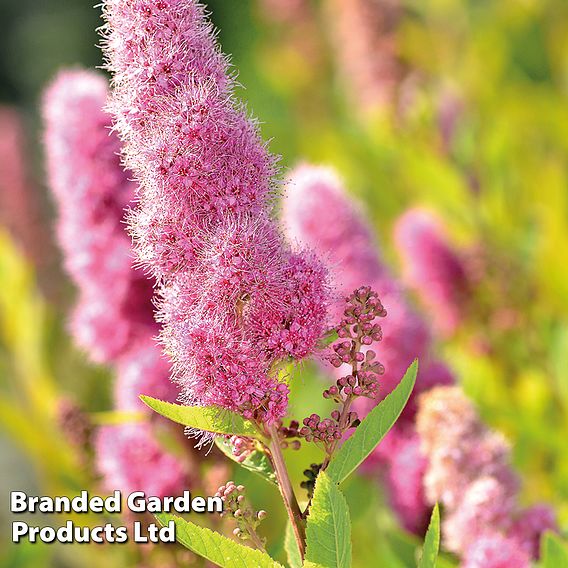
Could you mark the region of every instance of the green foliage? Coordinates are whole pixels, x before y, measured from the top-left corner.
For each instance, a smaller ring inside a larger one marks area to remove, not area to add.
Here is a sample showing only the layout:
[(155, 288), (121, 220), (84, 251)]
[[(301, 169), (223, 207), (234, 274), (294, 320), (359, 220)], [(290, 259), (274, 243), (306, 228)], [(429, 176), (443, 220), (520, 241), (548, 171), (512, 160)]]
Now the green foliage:
[(248, 568), (253, 566), (260, 568), (282, 568), (282, 566), (271, 558), (265, 553), (240, 544), (207, 528), (200, 527), (177, 516), (164, 513), (154, 515), (163, 526), (167, 526), (170, 521), (174, 521), (176, 528), (176, 540), (190, 550), (223, 568)]
[(551, 532), (548, 532), (543, 535), (542, 542), (542, 560), (541, 564), (542, 568), (553, 568), (568, 567), (568, 546), (555, 534)]
[(347, 503), (344, 496), (324, 470), (318, 476), (308, 518), (306, 532), (307, 547), (306, 556), (306, 566), (319, 566), (327, 568), (350, 568), (352, 559), (351, 540), (351, 523)]
[(197, 430), (226, 435), (233, 435), (252, 438), (263, 439), (262, 435), (254, 425), (240, 416), (227, 410), (216, 407), (194, 407), (174, 404), (143, 395), (140, 395), (141, 400), (155, 412), (175, 422)]
[(277, 484), (276, 476), (271, 465), (270, 461), (265, 453), (259, 450), (251, 452), (243, 461), (238, 461), (234, 455), (231, 446), (227, 440), (223, 438), (216, 438), (215, 442), (217, 446), (223, 453), (223, 454), (243, 467), (257, 474), (267, 481), (273, 484)]
[(373, 409), (357, 428), (353, 434), (339, 449), (326, 470), (329, 477), (336, 483), (340, 483), (358, 467), (384, 437), (399, 417), (409, 398), (415, 383), (418, 369), (418, 362), (416, 359), (409, 367), (400, 383), (382, 402)]
[(436, 504), (433, 510), (427, 532), (425, 538), (421, 557), (417, 568), (436, 568), (440, 541), (440, 517), (438, 504)]

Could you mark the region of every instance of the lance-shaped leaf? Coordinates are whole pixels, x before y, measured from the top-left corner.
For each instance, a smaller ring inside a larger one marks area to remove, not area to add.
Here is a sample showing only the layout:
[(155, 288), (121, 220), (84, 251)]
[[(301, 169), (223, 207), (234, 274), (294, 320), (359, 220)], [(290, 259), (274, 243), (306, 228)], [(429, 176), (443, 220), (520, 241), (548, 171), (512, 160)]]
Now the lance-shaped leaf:
[(422, 554), (417, 568), (436, 568), (440, 539), (440, 518), (438, 505), (436, 504), (432, 513), (428, 529), (426, 534)]
[(215, 442), (218, 448), (228, 457), (243, 467), (255, 473), (263, 478), (270, 483), (277, 484), (277, 479), (272, 466), (266, 454), (261, 451), (254, 451), (247, 456), (242, 462), (238, 460), (233, 453), (231, 444), (224, 438), (216, 438)]
[(262, 435), (253, 423), (244, 419), (237, 414), (221, 408), (212, 406), (208, 407), (184, 406), (163, 401), (141, 394), (140, 399), (155, 412), (175, 422), (197, 430), (220, 434), (262, 439)]
[(198, 526), (177, 516), (165, 513), (160, 513), (155, 515), (162, 526), (167, 526), (170, 521), (175, 522), (176, 532), (176, 540), (185, 547), (221, 567), (232, 568), (248, 568), (253, 566), (260, 568), (284, 568), (264, 552), (240, 544), (226, 537), (207, 528)]
[(340, 483), (352, 473), (377, 446), (397, 420), (405, 406), (409, 398), (415, 383), (418, 369), (418, 362), (416, 359), (409, 367), (400, 383), (383, 401), (372, 410), (357, 428), (351, 437), (346, 440), (333, 457), (326, 471), (329, 477), (336, 483)]
[(319, 566), (329, 568), (350, 568), (352, 552), (351, 545), (351, 524), (347, 502), (336, 484), (332, 482), (326, 472), (322, 470), (317, 478), (313, 497), (308, 516), (306, 531), (307, 550), (305, 566)]

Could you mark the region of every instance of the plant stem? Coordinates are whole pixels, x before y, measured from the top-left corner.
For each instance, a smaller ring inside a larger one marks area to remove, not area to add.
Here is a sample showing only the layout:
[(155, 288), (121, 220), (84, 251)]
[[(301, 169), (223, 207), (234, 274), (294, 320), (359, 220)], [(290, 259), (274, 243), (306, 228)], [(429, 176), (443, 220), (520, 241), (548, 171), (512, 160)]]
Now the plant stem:
[(256, 547), (258, 549), (266, 553), (266, 551), (264, 545), (262, 541), (254, 529), (251, 527), (249, 530), (249, 535), (251, 539), (251, 540)]
[[(355, 400), (356, 396), (352, 395), (347, 395), (344, 401), (340, 412), (339, 427), (342, 434), (345, 432), (347, 425), (347, 420), (352, 402)], [(355, 355), (361, 347), (360, 340), (358, 336), (352, 343), (351, 352), (353, 356), (351, 375), (357, 379), (358, 379), (358, 364), (355, 358)], [(326, 458), (322, 464), (321, 471), (325, 470), (329, 464), (338, 445), (340, 440), (335, 440), (329, 449)]]
[(278, 484), (293, 530), (298, 546), (302, 560), (305, 558), (305, 530), (301, 511), (294, 493), (285, 463), (280, 444), (280, 441), (277, 430), (273, 425), (269, 429), (271, 440), (269, 448), (275, 472), (278, 480)]

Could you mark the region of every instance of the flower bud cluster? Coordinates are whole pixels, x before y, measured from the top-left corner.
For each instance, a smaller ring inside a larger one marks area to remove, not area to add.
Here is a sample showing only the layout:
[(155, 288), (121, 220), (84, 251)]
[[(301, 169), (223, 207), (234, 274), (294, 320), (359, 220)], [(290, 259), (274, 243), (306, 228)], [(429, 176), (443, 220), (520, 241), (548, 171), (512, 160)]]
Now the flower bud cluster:
[[(344, 364), (352, 365), (352, 373), (338, 379), (335, 385), (324, 391), (324, 398), (333, 398), (340, 402), (347, 396), (361, 396), (372, 398), (377, 397), (379, 386), (379, 376), (385, 372), (382, 364), (375, 360), (377, 353), (367, 348), (374, 342), (382, 341), (382, 331), (381, 326), (373, 320), (387, 316), (386, 312), (377, 294), (368, 285), (357, 289), (347, 298), (343, 318), (337, 329), (338, 336), (342, 341), (337, 342), (333, 347), (334, 352), (330, 358), (330, 362), (334, 367), (339, 368)], [(363, 353), (362, 346), (368, 349)]]
[(384, 371), (383, 365), (375, 361), (376, 354), (371, 349), (363, 353), (362, 348), (382, 339), (381, 326), (373, 320), (379, 317), (386, 317), (386, 312), (377, 295), (370, 287), (359, 287), (347, 298), (343, 318), (337, 329), (340, 340), (333, 345), (330, 360), (333, 366), (338, 368), (345, 364), (351, 365), (351, 373), (338, 379), (336, 383), (323, 392), (323, 397), (341, 405), (341, 410), (335, 409), (329, 418), (322, 419), (318, 414), (313, 414), (303, 420), (303, 426), (300, 430), (300, 435), (308, 441), (322, 444), (329, 458), (346, 431), (360, 423), (357, 413), (349, 410), (352, 401), (359, 396), (374, 398), (378, 395), (379, 377)]
[(64, 434), (67, 440), (73, 447), (78, 449), (81, 457), (90, 449), (92, 443), (93, 425), (88, 415), (79, 405), (69, 398), (63, 398), (58, 401), (57, 411), (57, 422), (61, 430)]
[(255, 451), (255, 443), (253, 439), (236, 436), (232, 436), (228, 439), (231, 446), (233, 455), (237, 462), (242, 463), (249, 457), (251, 453)]
[(263, 510), (256, 512), (247, 504), (245, 494), (245, 487), (242, 485), (236, 485), (233, 481), (229, 481), (224, 485), (220, 486), (214, 497), (220, 497), (224, 503), (224, 507), (221, 517), (231, 517), (236, 521), (237, 526), (233, 531), (234, 536), (242, 540), (252, 540), (256, 542), (260, 540), (256, 533), (256, 530), (261, 521), (266, 518), (267, 512)]

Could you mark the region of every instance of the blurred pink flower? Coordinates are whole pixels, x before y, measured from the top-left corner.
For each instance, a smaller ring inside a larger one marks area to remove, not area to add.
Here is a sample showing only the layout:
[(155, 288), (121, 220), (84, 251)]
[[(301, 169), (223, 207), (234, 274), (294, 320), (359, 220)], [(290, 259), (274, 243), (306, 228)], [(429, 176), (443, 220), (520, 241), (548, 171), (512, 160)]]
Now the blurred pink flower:
[(181, 461), (174, 455), (164, 451), (158, 443), (149, 425), (140, 423), (115, 426), (103, 426), (97, 432), (95, 443), (97, 469), (101, 476), (104, 487), (109, 491), (119, 490), (125, 494), (135, 491), (142, 491), (148, 496), (166, 497), (181, 494), (187, 482), (187, 476), (181, 465)]
[(509, 448), (502, 436), (488, 429), (481, 421), (473, 404), (463, 393), (459, 387), (438, 387), (421, 396), (417, 418), (417, 430), (420, 437), (422, 450), (429, 458), (424, 478), (425, 494), (431, 504), (438, 502), (444, 506), (443, 534), (447, 549), (465, 556), (467, 566), (477, 566), (472, 559), (482, 558), (484, 547), (473, 553), (470, 549), (480, 538), (506, 536), (516, 539), (519, 557), (537, 556), (539, 536), (544, 530), (556, 527), (554, 517), (549, 509), (538, 507), (533, 510), (521, 511), (518, 502), (519, 481), (510, 464)]
[(403, 262), (404, 276), (406, 282), (415, 289), (424, 303), (429, 309), (435, 325), (440, 332), (447, 334), (453, 333), (462, 321), (469, 287), (465, 266), (459, 255), (452, 247), (441, 223), (434, 214), (422, 209), (410, 209), (397, 220), (394, 233), (397, 249)]
[[(115, 408), (128, 411), (148, 409), (138, 398), (141, 393), (168, 400), (175, 400), (176, 391), (169, 379), (169, 368), (153, 338), (159, 329), (153, 318), (152, 283), (143, 273), (133, 268), (130, 241), (124, 225), (125, 208), (134, 196), (134, 186), (121, 166), (119, 156), (120, 142), (110, 129), (110, 116), (103, 110), (108, 94), (107, 80), (100, 74), (85, 71), (66, 71), (61, 73), (47, 90), (44, 101), (45, 139), (49, 181), (58, 207), (58, 236), (67, 271), (78, 288), (79, 298), (71, 320), (71, 328), (76, 342), (87, 351), (92, 361), (110, 363), (118, 375), (114, 385)], [(156, 440), (153, 425), (141, 423), (114, 427), (102, 427), (98, 432), (95, 446), (97, 467), (109, 489), (139, 490), (160, 496), (181, 492), (185, 480), (180, 459), (163, 451)]]
[(161, 353), (154, 338), (149, 336), (145, 339), (140, 339), (138, 344), (132, 346), (131, 350), (117, 363), (114, 390), (114, 402), (117, 410), (152, 412), (139, 398), (140, 394), (151, 396), (160, 400), (175, 401), (178, 395), (175, 385), (169, 380), (170, 372), (170, 367), (166, 358)]
[(498, 534), (493, 533), (479, 537), (471, 544), (466, 551), (462, 565), (463, 568), (530, 568), (531, 564), (530, 558), (523, 550), (519, 548), (518, 543), (515, 539), (510, 539)]
[(130, 243), (123, 223), (125, 208), (134, 196), (134, 186), (121, 166), (118, 154), (120, 147), (119, 140), (110, 132), (110, 116), (103, 111), (108, 95), (107, 82), (102, 75), (88, 71), (64, 71), (58, 75), (47, 90), (44, 99), (45, 143), (48, 177), (58, 210), (57, 234), (67, 272), (78, 288), (79, 296), (76, 309), (71, 321), (71, 328), (78, 344), (88, 352), (94, 362), (114, 362), (127, 352), (139, 336), (146, 337), (158, 330), (153, 320), (151, 300), (152, 284), (142, 272), (133, 270)]
[(266, 19), (275, 22), (290, 25), (300, 25), (304, 20), (310, 16), (310, 4), (309, 0), (259, 0), (259, 4), (263, 14)]
[(387, 316), (381, 324), (383, 331), (383, 340), (377, 347), (377, 356), (386, 369), (381, 381), (381, 399), (398, 384), (407, 368), (417, 356), (420, 360), (421, 369), (417, 384), (417, 392), (423, 391), (422, 380), (429, 387), (435, 384), (446, 384), (452, 380), (451, 375), (445, 366), (432, 360), (430, 353), (431, 341), (427, 325), (409, 305), (400, 285), (380, 256), (379, 247), (368, 222), (361, 208), (346, 192), (342, 182), (333, 169), (319, 166), (301, 165), (291, 172), (284, 197), (282, 217), (288, 238), (312, 249), (327, 262), (337, 292), (330, 310), (334, 321), (339, 321), (344, 303), (344, 298), (361, 285), (370, 285), (378, 294), (387, 311)]
[(539, 558), (541, 537), (544, 531), (548, 530), (558, 532), (558, 526), (554, 512), (550, 506), (543, 504), (538, 504), (521, 511), (515, 520), (509, 532), (509, 536), (516, 539), (520, 544), (524, 551), (532, 558)]
[(387, 471), (386, 482), (391, 505), (398, 515), (404, 528), (413, 533), (419, 534), (426, 528), (428, 521), (429, 510), (425, 505), (423, 485), (423, 478), (427, 462), (425, 457), (420, 450), (420, 440), (414, 431), (397, 436), (395, 446), (390, 448), (390, 466)]

